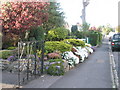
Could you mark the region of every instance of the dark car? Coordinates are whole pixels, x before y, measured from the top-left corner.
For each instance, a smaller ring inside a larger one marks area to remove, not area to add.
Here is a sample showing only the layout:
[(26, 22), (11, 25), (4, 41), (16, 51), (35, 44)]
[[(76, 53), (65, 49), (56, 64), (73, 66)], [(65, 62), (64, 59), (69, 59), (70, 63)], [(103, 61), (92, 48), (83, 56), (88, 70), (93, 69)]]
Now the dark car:
[(116, 34), (114, 34), (111, 40), (111, 47), (112, 51), (119, 49), (120, 49), (120, 33)]

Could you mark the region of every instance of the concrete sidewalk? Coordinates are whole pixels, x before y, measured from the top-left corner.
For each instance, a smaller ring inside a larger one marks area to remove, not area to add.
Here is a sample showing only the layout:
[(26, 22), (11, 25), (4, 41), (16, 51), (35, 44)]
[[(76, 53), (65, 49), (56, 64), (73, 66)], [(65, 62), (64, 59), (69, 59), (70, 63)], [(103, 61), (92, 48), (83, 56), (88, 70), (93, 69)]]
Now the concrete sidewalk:
[(28, 84), (23, 86), (23, 88), (48, 88), (54, 83), (58, 80), (64, 76), (52, 76), (48, 75), (44, 75), (40, 77), (39, 78), (28, 83)]
[(22, 87), (25, 88), (112, 88), (112, 83), (111, 78), (110, 67), (109, 56), (108, 52), (109, 50), (108, 45), (109, 47), (107, 40), (105, 40), (105, 41), (101, 47), (97, 48), (96, 52), (95, 52), (91, 55), (89, 57), (85, 62), (81, 63), (76, 67), (73, 69), (67, 72), (66, 72), (64, 76), (52, 76), (46, 75), (42, 77), (39, 78), (39, 79), (32, 81), (26, 85)]

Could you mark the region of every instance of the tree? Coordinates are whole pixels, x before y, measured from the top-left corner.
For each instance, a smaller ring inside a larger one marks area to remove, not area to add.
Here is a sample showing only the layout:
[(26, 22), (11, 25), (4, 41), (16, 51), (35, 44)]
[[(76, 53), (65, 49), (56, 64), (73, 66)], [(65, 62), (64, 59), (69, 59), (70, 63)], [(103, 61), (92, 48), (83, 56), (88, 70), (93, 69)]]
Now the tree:
[(104, 26), (102, 30), (102, 31), (104, 35), (108, 35), (109, 33), (109, 32), (113, 31), (113, 28), (108, 24), (109, 25)]
[(120, 33), (120, 25), (116, 27), (116, 32)]
[(28, 35), (29, 36), (25, 38), (29, 41), (39, 40), (38, 41), (44, 40), (44, 31), (42, 27), (40, 26), (38, 27), (32, 27)]
[(28, 31), (31, 30), (31, 27), (35, 27), (42, 26), (42, 24), (48, 20), (48, 9), (49, 3), (45, 2), (8, 2), (1, 5), (2, 9), (1, 7), (2, 17), (0, 18), (2, 21), (2, 29), (3, 39), (2, 37), (3, 42), (2, 44), (3, 48), (6, 48), (10, 46), (16, 46), (17, 42), (21, 39), (21, 40), (25, 39), (26, 36), (25, 36)]
[(52, 29), (48, 31), (47, 40), (58, 41), (65, 39), (68, 37), (69, 30), (64, 28), (65, 27), (58, 27), (60, 28)]
[(83, 23), (82, 27), (83, 31), (85, 31), (89, 30), (90, 24), (87, 23)]
[(78, 29), (77, 25), (72, 25), (71, 30), (71, 31), (74, 35), (78, 30)]
[(4, 35), (6, 33), (13, 33), (19, 35), (17, 34), (21, 34), (23, 37), (23, 34), (26, 34), (22, 32), (27, 32), (25, 31), (30, 30), (31, 26), (33, 27), (37, 27), (43, 24), (43, 22), (47, 21), (48, 18), (47, 7), (49, 4), (50, 3), (42, 2), (8, 2), (4, 4), (2, 6), (2, 18), (3, 22), (2, 23), (3, 27), (3, 31)]
[(62, 27), (64, 23), (64, 13), (61, 11), (60, 4), (55, 2), (50, 2), (50, 4), (48, 8), (49, 8), (48, 11), (49, 16), (48, 17), (48, 21), (44, 23), (43, 28), (46, 30), (44, 31), (48, 31), (55, 28)]

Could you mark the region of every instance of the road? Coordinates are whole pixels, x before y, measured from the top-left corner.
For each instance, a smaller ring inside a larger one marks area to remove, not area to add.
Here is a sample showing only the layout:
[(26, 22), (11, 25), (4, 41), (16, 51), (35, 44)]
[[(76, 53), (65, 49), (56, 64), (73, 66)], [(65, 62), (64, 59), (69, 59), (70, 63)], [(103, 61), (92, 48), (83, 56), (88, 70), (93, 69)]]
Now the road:
[(85, 61), (85, 62), (78, 65), (77, 67), (70, 71), (65, 74), (62, 78), (58, 80), (49, 87), (50, 88), (112, 88), (111, 74), (110, 69), (110, 64), (108, 50), (109, 52), (109, 47), (108, 40), (105, 40), (103, 43), (103, 45), (101, 47), (97, 48), (96, 52), (94, 54), (90, 55), (89, 59)]

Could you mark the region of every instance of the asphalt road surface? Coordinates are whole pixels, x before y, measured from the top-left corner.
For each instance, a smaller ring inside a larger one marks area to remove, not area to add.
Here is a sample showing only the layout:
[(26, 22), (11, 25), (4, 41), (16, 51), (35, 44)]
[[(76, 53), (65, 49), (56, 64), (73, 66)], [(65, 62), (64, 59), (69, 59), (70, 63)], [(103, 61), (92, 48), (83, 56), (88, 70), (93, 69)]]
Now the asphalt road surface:
[(68, 72), (61, 78), (51, 85), (49, 88), (112, 88), (112, 84), (111, 77), (110, 68), (109, 53), (108, 55), (109, 47), (108, 40), (104, 40), (103, 45), (98, 48), (97, 48), (96, 52), (95, 52), (91, 55), (90, 56), (86, 61), (80, 64), (75, 68), (72, 70)]

